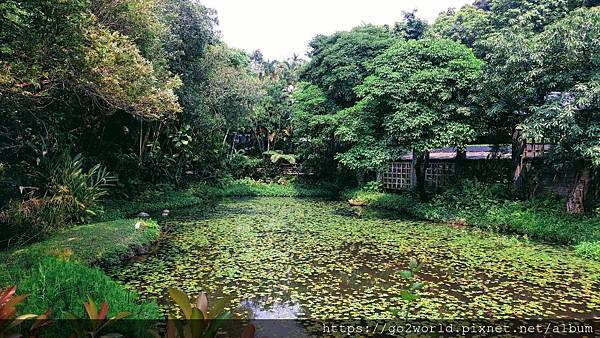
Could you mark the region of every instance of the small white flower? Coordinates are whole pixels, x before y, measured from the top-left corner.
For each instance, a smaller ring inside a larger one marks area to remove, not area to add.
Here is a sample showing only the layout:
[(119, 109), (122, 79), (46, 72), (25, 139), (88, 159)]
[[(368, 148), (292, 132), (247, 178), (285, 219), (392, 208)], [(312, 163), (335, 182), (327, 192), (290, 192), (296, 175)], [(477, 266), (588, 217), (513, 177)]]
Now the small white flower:
[(140, 223), (142, 222), (137, 222), (134, 226), (136, 230), (139, 230), (142, 224)]

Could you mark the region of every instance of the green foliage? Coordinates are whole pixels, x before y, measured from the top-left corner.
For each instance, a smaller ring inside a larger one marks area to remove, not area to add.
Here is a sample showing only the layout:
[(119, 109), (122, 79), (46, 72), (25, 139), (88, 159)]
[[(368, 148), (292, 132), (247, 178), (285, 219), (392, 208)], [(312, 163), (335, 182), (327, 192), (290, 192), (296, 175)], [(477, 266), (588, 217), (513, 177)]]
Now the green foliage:
[(363, 191), (370, 192), (379, 192), (383, 191), (383, 184), (381, 181), (375, 180), (376, 181), (371, 181), (366, 183), (362, 189)]
[(296, 156), (293, 154), (284, 154), (282, 151), (278, 150), (273, 151), (272, 149), (272, 151), (268, 151), (263, 153), (265, 155), (270, 156), (270, 161), (273, 163), (277, 163), (281, 161), (284, 161), (290, 164), (296, 164)]
[(472, 96), (473, 84), (479, 76), (482, 62), (473, 55), (472, 51), (458, 43), (447, 40), (410, 40), (396, 43), (373, 60), (367, 67), (372, 73), (355, 89), (361, 100), (354, 106), (338, 113), (340, 122), (336, 132), (340, 139), (350, 145), (350, 149), (338, 153), (336, 158), (345, 166), (360, 171), (381, 169), (386, 163), (400, 156), (402, 149), (411, 149), (421, 156), (436, 147), (451, 146), (462, 148), (476, 137), (479, 118), (473, 108)]
[(364, 203), (374, 207), (401, 211), (418, 218), (433, 221), (442, 221), (462, 226), (466, 225), (499, 232), (524, 236), (533, 239), (552, 243), (572, 245), (587, 241), (600, 239), (600, 218), (593, 216), (577, 216), (564, 214), (558, 201), (552, 200), (530, 201), (519, 201), (513, 198), (507, 187), (499, 184), (485, 184), (472, 181), (466, 181), (451, 189), (446, 190), (429, 202), (418, 202), (414, 196), (408, 193), (400, 194), (378, 193), (359, 190), (349, 191), (343, 194), (344, 198)]
[[(84, 307), (86, 311), (85, 324), (83, 320), (71, 313), (66, 313), (67, 318), (70, 319), (73, 330), (77, 336), (88, 336), (92, 338), (99, 337), (105, 337), (100, 333), (118, 321), (131, 315), (127, 312), (118, 312), (115, 316), (108, 318), (109, 306), (107, 302), (103, 302), (99, 311), (93, 299), (88, 294), (88, 302), (84, 303)], [(111, 333), (107, 335), (115, 335)]]
[(227, 171), (236, 179), (244, 178), (249, 177), (253, 177), (257, 175), (259, 171), (259, 167), (264, 164), (264, 160), (261, 158), (253, 158), (247, 155), (242, 151), (237, 151), (229, 156), (226, 163)]
[(357, 90), (358, 94), (364, 98), (366, 109), (377, 113), (390, 112), (383, 116), (382, 126), (388, 134), (402, 145), (407, 145), (418, 151), (428, 151), (435, 147), (454, 145), (462, 147), (475, 136), (473, 124), (473, 112), (469, 107), (469, 98), (473, 83), (479, 76), (482, 62), (476, 58), (470, 50), (457, 43), (446, 40), (421, 40), (413, 41), (399, 42), (375, 59), (369, 67), (373, 72)]
[[(125, 311), (131, 314), (131, 319), (160, 319), (161, 315), (155, 302), (139, 302), (136, 294), (125, 289), (120, 285), (114, 282), (97, 268), (89, 268), (78, 263), (69, 262), (54, 258), (44, 258), (29, 271), (22, 276), (19, 285), (22, 290), (30, 294), (29, 299), (21, 311), (30, 312), (39, 312), (52, 307), (55, 318), (72, 318), (66, 313), (71, 313), (78, 318), (85, 317), (84, 300), (89, 296), (111, 305), (107, 313), (108, 317), (118, 316), (120, 312)], [(145, 332), (145, 323), (141, 321), (133, 321), (126, 324), (115, 325), (110, 329), (125, 334), (138, 335)]]
[(250, 118), (252, 126), (252, 132), (257, 142), (258, 149), (262, 152), (269, 151), (274, 148), (290, 151), (293, 134), (292, 121), (292, 115), (293, 93), (298, 84), (298, 73), (304, 61), (296, 55), (283, 61), (274, 61), (265, 60), (260, 51), (255, 51), (252, 56), (252, 69), (257, 72), (260, 80), (261, 96)]
[(222, 183), (220, 186), (213, 186), (201, 185), (191, 188), (195, 193), (202, 196), (213, 197), (253, 196), (278, 197), (335, 197), (335, 192), (325, 187), (318, 188), (313, 186), (305, 186), (291, 183), (287, 184), (269, 183), (261, 181), (257, 181), (247, 178), (245, 179), (235, 180)]
[(427, 22), (421, 19), (416, 16), (416, 10), (412, 10), (414, 11), (403, 12), (403, 20), (395, 23), (393, 30), (394, 34), (399, 37), (407, 40), (414, 39), (420, 39), (428, 27)]
[(101, 204), (102, 198), (108, 194), (107, 187), (114, 183), (114, 179), (103, 166), (97, 164), (84, 171), (83, 159), (80, 154), (72, 158), (68, 152), (64, 152), (46, 161), (44, 168), (38, 175), (38, 180), (43, 185), (42, 196), (31, 195), (26, 201), (15, 201), (10, 204), (8, 209), (0, 214), (0, 219), (11, 229), (3, 239), (8, 239), (10, 235), (20, 237), (43, 234), (47, 234), (58, 229), (67, 227), (73, 224), (86, 222), (103, 212)]
[(322, 177), (334, 177), (335, 162), (334, 158), (338, 150), (339, 145), (335, 138), (335, 132), (338, 123), (338, 119), (334, 113), (337, 109), (334, 103), (325, 94), (325, 92), (316, 85), (305, 82), (301, 82), (293, 95), (294, 103), (292, 107), (294, 126), (294, 142), (301, 157), (305, 168), (310, 168), (314, 170)]
[(357, 98), (353, 88), (360, 84), (369, 73), (367, 69), (366, 64), (393, 44), (396, 40), (388, 29), (382, 26), (364, 25), (355, 28), (348, 32), (338, 32), (330, 36), (318, 35), (309, 43), (309, 52), (310, 60), (301, 73), (301, 79), (320, 87), (337, 106), (348, 107), (354, 104)]
[(545, 32), (535, 37), (532, 52), (534, 63), (526, 76), (533, 80), (530, 84), (545, 94), (555, 93), (553, 98), (547, 96), (543, 101), (531, 102), (529, 109), (532, 113), (523, 123), (524, 137), (531, 139), (543, 138), (554, 143), (553, 154), (564, 161), (565, 157), (575, 160), (586, 159), (591, 161), (593, 165), (600, 166), (600, 83), (600, 65), (596, 61), (600, 55), (600, 9), (579, 9), (546, 28)]
[(523, 30), (529, 30), (538, 32), (543, 30), (545, 26), (563, 17), (574, 8), (583, 6), (587, 4), (587, 0), (554, 0), (550, 1), (536, 0), (496, 0), (491, 3), (491, 14), (492, 24), (498, 28), (514, 27)]
[(600, 261), (600, 243), (598, 242), (581, 242), (575, 246), (576, 254), (581, 257), (592, 259)]
[(489, 13), (484, 10), (471, 5), (466, 5), (457, 11), (452, 9), (440, 14), (426, 32), (426, 37), (441, 38), (451, 39), (472, 48), (479, 41), (485, 37), (485, 35), (491, 32), (490, 17)]
[(404, 280), (405, 284), (403, 289), (400, 293), (401, 298), (405, 303), (403, 309), (405, 319), (408, 319), (413, 305), (418, 299), (422, 297), (420, 293), (421, 289), (426, 285), (423, 283), (418, 281), (417, 274), (421, 271), (422, 267), (420, 263), (413, 257), (409, 261), (408, 266), (408, 270), (404, 270), (400, 271), (400, 275)]
[[(10, 284), (16, 284), (25, 292), (30, 294), (27, 303), (20, 311), (26, 313), (31, 312), (40, 313), (52, 308), (53, 318), (66, 318), (65, 311), (70, 312), (81, 318), (84, 314), (83, 300), (89, 295), (96, 299), (106, 301), (112, 309), (107, 313), (112, 316), (121, 311), (130, 311), (135, 319), (156, 319), (161, 318), (157, 305), (152, 302), (139, 303), (134, 293), (127, 291), (121, 286), (111, 281), (106, 275), (96, 268), (87, 268), (88, 264), (111, 266), (118, 264), (142, 248), (146, 247), (157, 240), (159, 235), (159, 226), (154, 222), (134, 219), (84, 225), (65, 230), (45, 240), (20, 249), (0, 253), (0, 288)], [(134, 325), (120, 325), (117, 331), (124, 333), (143, 332), (145, 323), (138, 322)], [(141, 228), (136, 230), (134, 225), (141, 222)], [(57, 327), (49, 330), (62, 330)]]
[[(182, 315), (182, 320), (178, 320), (179, 316), (172, 314), (169, 315), (169, 320), (167, 324), (167, 338), (211, 338), (216, 337), (221, 326), (223, 326), (225, 320), (230, 318), (230, 312), (223, 309), (226, 304), (225, 302), (218, 303), (209, 311), (208, 299), (204, 291), (193, 301), (181, 290), (174, 288), (169, 288), (168, 292), (171, 299), (177, 306), (179, 311)], [(160, 337), (157, 333), (155, 336)]]
[[(19, 271), (28, 269), (36, 265), (41, 257), (55, 257), (85, 264), (91, 264), (105, 266), (112, 266), (119, 263), (139, 250), (150, 245), (158, 239), (160, 230), (155, 221), (142, 221), (134, 219), (128, 220), (120, 220), (77, 226), (56, 234), (40, 242), (22, 248), (1, 252), (2, 266), (0, 273), (0, 282), (5, 283), (17, 281)], [(140, 221), (142, 225), (139, 230), (135, 230), (135, 225)]]

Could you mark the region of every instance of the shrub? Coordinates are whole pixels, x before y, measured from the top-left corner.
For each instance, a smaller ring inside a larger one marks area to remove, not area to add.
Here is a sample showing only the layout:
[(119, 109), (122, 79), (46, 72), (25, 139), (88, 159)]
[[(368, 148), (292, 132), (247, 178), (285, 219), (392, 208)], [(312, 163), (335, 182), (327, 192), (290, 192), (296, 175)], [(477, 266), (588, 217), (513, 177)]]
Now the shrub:
[(318, 188), (305, 186), (294, 183), (281, 183), (267, 182), (255, 180), (248, 178), (224, 182), (217, 186), (208, 186), (202, 185), (196, 186), (191, 189), (195, 193), (202, 196), (211, 197), (251, 196), (280, 197), (332, 197), (335, 193), (329, 189), (325, 188)]
[(371, 182), (367, 182), (363, 188), (364, 191), (371, 192), (382, 192), (383, 190), (383, 183), (380, 181), (369, 181)]
[(600, 242), (582, 242), (578, 244), (575, 246), (576, 253), (580, 257), (592, 259), (600, 261)]
[(264, 163), (263, 159), (259, 158), (254, 158), (247, 156), (244, 152), (240, 150), (227, 157), (226, 166), (227, 172), (232, 174), (234, 179), (235, 178), (252, 177), (257, 175), (259, 167)]
[(108, 194), (106, 188), (114, 181), (105, 168), (98, 164), (85, 171), (83, 167), (83, 158), (79, 155), (72, 158), (68, 153), (64, 153), (48, 161), (45, 170), (38, 175), (44, 186), (44, 194), (40, 196), (31, 195), (24, 201), (12, 201), (6, 210), (0, 214), (0, 222), (10, 225), (10, 234), (23, 236), (40, 233), (45, 234), (57, 229), (74, 224), (88, 222), (94, 216), (102, 212), (101, 199)]
[(50, 161), (48, 168), (48, 174), (47, 178), (48, 184), (48, 192), (50, 203), (60, 216), (56, 220), (50, 219), (48, 223), (56, 225), (58, 222), (69, 223), (86, 222), (93, 216), (102, 211), (101, 203), (101, 198), (108, 194), (106, 188), (114, 182), (115, 178), (109, 175), (108, 171), (98, 163), (86, 171), (83, 170), (83, 160), (80, 154), (72, 158), (68, 153), (64, 154)]

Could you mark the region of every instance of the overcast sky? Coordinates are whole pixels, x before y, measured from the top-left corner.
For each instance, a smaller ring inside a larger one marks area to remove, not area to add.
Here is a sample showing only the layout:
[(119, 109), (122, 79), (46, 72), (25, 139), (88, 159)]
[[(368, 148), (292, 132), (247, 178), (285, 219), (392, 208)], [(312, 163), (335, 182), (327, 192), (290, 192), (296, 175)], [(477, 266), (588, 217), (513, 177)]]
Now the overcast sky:
[(294, 53), (304, 56), (309, 40), (317, 34), (329, 34), (342, 30), (347, 30), (362, 23), (385, 24), (392, 24), (400, 19), (403, 11), (417, 9), (417, 15), (431, 22), (441, 12), (451, 7), (458, 8), (474, 0), (293, 0), (199, 0), (205, 6), (216, 9), (220, 23), (219, 28), (226, 43), (231, 46), (251, 51), (260, 49), (267, 59), (283, 59)]

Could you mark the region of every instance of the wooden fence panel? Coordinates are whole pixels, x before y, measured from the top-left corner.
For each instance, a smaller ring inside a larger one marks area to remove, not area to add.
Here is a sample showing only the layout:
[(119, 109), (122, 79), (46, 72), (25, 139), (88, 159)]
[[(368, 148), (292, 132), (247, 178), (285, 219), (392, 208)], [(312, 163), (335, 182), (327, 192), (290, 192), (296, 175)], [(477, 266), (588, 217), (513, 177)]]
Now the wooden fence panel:
[[(408, 161), (404, 162), (391, 162), (389, 165), (388, 170), (381, 174), (381, 179), (385, 190), (408, 190), (414, 187), (416, 182), (413, 182), (412, 175), (412, 163)], [(448, 185), (455, 175), (455, 163), (451, 162), (430, 162), (426, 169), (425, 176), (425, 180), (428, 187), (436, 189)]]
[(412, 188), (412, 167), (411, 162), (391, 162), (387, 171), (382, 174), (382, 178), (383, 184), (385, 189), (390, 190), (406, 190)]

